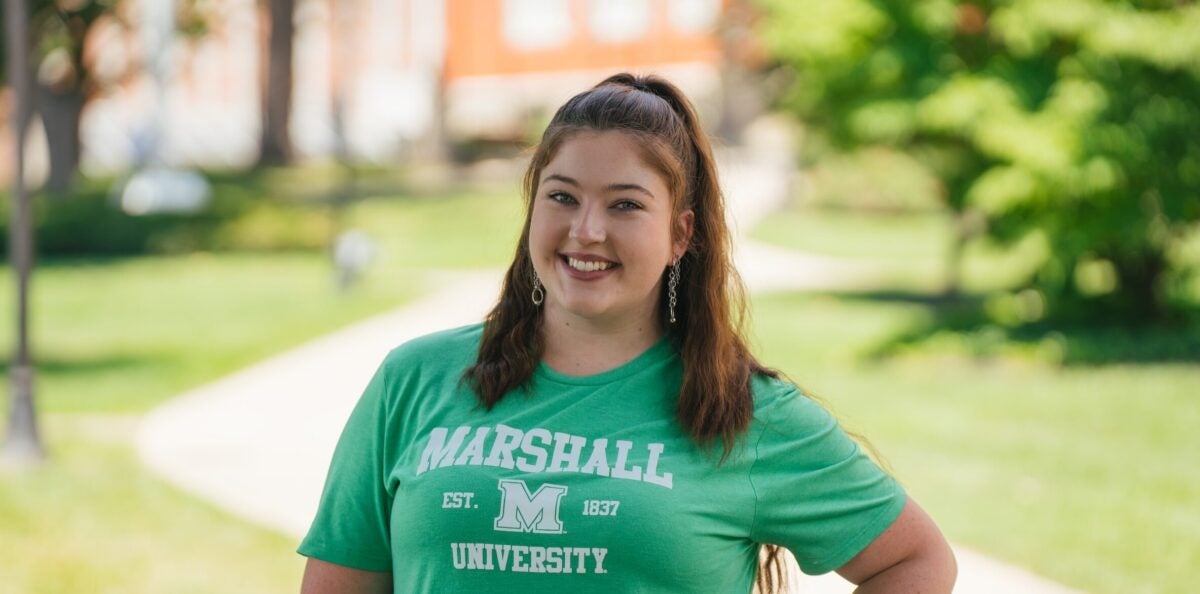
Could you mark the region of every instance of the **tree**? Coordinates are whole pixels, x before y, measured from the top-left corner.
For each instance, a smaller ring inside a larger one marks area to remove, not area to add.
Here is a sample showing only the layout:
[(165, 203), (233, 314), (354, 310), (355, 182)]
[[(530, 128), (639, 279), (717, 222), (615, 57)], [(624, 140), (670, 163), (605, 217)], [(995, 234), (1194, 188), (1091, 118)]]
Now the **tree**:
[(29, 315), (28, 310), (29, 280), (33, 263), (33, 227), (31, 207), (24, 177), (24, 142), (32, 105), (32, 79), (28, 56), (28, 20), (24, 0), (5, 0), (4, 12), (5, 18), (6, 72), (14, 97), (13, 124), (13, 191), (10, 199), (12, 212), (9, 253), (17, 281), (17, 338), (10, 369), (11, 403), (8, 429), (1, 454), (6, 458), (21, 463), (38, 460), (44, 457), (44, 450), (38, 432), (33, 387), (33, 369), (28, 341)]
[[(48, 143), (50, 168), (47, 188), (56, 192), (68, 189), (77, 173), (82, 152), (79, 130), (82, 114), (88, 101), (97, 96), (113, 81), (97, 79), (86, 56), (88, 38), (103, 19), (114, 19), (117, 24), (128, 25), (117, 19), (115, 9), (122, 0), (33, 0), (28, 3), (28, 47), (36, 76), (36, 102)], [(197, 37), (207, 32), (210, 7), (197, 0), (179, 0), (175, 3), (178, 31), (190, 37)], [(128, 71), (117, 76), (122, 78), (144, 66), (135, 60)]]
[(783, 102), (825, 135), (831, 145), (842, 149), (882, 143), (908, 152), (925, 162), (945, 184), (947, 204), (957, 213), (980, 213), (990, 237), (1007, 245), (1033, 234), (1045, 244), (1045, 256), (1028, 284), (1045, 295), (1049, 314), (1059, 318), (1153, 322), (1169, 317), (1172, 307), (1165, 284), (1173, 268), (1168, 254), (1183, 233), (1200, 218), (1200, 58), (1200, 8), (1193, 3), (1162, 0), (1020, 0), (985, 2), (870, 0), (758, 0), (769, 16), (763, 20), (763, 42), (781, 66), (795, 72), (795, 82)]
[(293, 46), (295, 28), (294, 21), (295, 0), (265, 0), (268, 12), (268, 22), (267, 64), (263, 105), (262, 132), (258, 165), (278, 165), (290, 162), (292, 153), (289, 129), (293, 78), (292, 74)]
[(100, 17), (110, 11), (117, 0), (81, 0), (72, 2), (49, 0), (34, 0), (25, 4), (27, 19), (27, 48), (37, 73), (34, 94), (49, 148), (50, 170), (47, 187), (58, 192), (69, 186), (77, 170), (81, 151), (78, 129), (83, 107), (97, 88), (84, 59), (85, 40), (92, 27)]

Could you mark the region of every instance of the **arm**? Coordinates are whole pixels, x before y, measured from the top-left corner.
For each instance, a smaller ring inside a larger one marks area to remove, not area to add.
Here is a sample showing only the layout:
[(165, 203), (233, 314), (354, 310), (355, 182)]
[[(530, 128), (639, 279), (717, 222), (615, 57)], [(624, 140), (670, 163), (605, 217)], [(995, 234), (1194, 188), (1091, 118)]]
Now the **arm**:
[(319, 560), (310, 557), (307, 562), (301, 588), (301, 594), (389, 594), (392, 590), (392, 574), (360, 570)]
[(836, 571), (840, 575), (858, 586), (856, 593), (951, 593), (957, 574), (957, 567), (953, 552), (932, 519), (910, 498), (893, 524), (856, 556)]

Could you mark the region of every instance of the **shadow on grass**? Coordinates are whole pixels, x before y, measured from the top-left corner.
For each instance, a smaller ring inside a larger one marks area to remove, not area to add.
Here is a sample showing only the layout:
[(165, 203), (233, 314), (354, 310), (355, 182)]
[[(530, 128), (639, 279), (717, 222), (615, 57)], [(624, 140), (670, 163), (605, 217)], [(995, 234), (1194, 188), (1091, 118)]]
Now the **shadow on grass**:
[[(49, 356), (35, 357), (33, 362), (38, 372), (53, 374), (57, 376), (65, 376), (98, 372), (108, 372), (134, 368), (147, 365), (147, 357), (127, 356), (118, 356), (87, 358), (66, 358)], [(12, 366), (11, 355), (6, 355), (0, 362), (0, 375), (7, 376)]]
[(937, 295), (891, 291), (828, 293), (832, 297), (849, 302), (894, 303), (920, 306), (926, 310), (928, 316), (878, 345), (871, 353), (871, 358), (882, 359), (902, 353), (933, 353), (958, 355), (981, 359), (1005, 355), (1024, 354), (1068, 366), (1083, 366), (1126, 363), (1200, 362), (1200, 306), (1184, 311), (1174, 322), (1148, 326), (1051, 322), (1040, 322), (1011, 326), (999, 324), (986, 314), (982, 296), (965, 295), (948, 297)]

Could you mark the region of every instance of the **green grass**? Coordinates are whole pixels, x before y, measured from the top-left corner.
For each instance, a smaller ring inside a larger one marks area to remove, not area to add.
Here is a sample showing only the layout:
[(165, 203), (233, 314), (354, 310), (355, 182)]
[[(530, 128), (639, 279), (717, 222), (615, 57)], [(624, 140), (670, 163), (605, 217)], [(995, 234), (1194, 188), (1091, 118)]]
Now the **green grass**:
[(136, 418), (119, 416), (50, 415), (44, 426), (53, 455), (51, 462), (33, 471), (0, 473), (0, 594), (47, 594), (70, 593), (108, 594), (211, 593), (281, 593), (297, 591), (304, 560), (294, 553), (292, 539), (250, 525), (166, 485), (138, 463), (128, 442)]
[(1200, 475), (1195, 471), (1200, 425), (1200, 364), (1149, 364), (1060, 369), (1017, 357), (975, 362), (964, 356), (907, 356), (875, 363), (869, 356), (880, 343), (931, 316), (923, 305), (837, 299), (825, 295), (781, 295), (756, 297), (754, 315), (763, 359), (824, 399), (852, 430), (862, 433), (875, 445), (916, 498), (929, 510), (950, 538), (1070, 585), (1101, 593), (1189, 592), (1193, 587), (1200, 558)]
[[(48, 412), (138, 412), (196, 385), (298, 343), (397, 304), (416, 293), (420, 284), (374, 275), (354, 291), (343, 293), (335, 288), (327, 258), (320, 254), (198, 254), (189, 256), (143, 257), (105, 261), (60, 262), (41, 267), (34, 277), (31, 308), (34, 355), (39, 366), (38, 387), (39, 408)], [(11, 295), (4, 295), (0, 310), (11, 311)], [(10, 317), (1, 325), (6, 336), (12, 336)]]
[[(789, 209), (771, 215), (752, 230), (751, 238), (796, 250), (843, 258), (876, 266), (881, 283), (895, 289), (920, 292), (938, 289), (946, 276), (948, 253), (952, 245), (953, 221), (945, 211), (902, 212), (887, 214), (821, 209)], [(961, 287), (968, 292), (980, 292), (1009, 287), (1028, 277), (1044, 248), (1034, 237), (1010, 250), (1002, 250), (981, 240), (968, 242), (963, 255), (965, 264), (961, 270)]]
[[(38, 390), (41, 409), (54, 412), (123, 412), (143, 410), (182, 391), (298, 343), (400, 303), (420, 291), (428, 269), (504, 265), (512, 250), (480, 247), (515, 244), (520, 208), (516, 196), (473, 194), (440, 199), (374, 199), (357, 205), (347, 220), (370, 234), (379, 246), (376, 261), (360, 285), (345, 293), (335, 287), (329, 258), (321, 253), (200, 254), (51, 262), (38, 268), (32, 286), (32, 326), (35, 354), (39, 364)], [(0, 294), (0, 311), (11, 311), (12, 292)], [(11, 337), (12, 316), (0, 319), (0, 331)]]
[[(1191, 592), (1200, 573), (1200, 474), (1195, 471), (1200, 444), (1200, 363), (1195, 356), (1195, 338), (1186, 328), (1144, 330), (1084, 327), (1018, 332), (988, 324), (954, 327), (955, 315), (978, 321), (969, 302), (951, 308), (927, 297), (940, 286), (953, 229), (948, 215), (934, 212), (889, 214), (795, 208), (769, 217), (753, 233), (755, 239), (877, 266), (885, 292), (873, 294), (758, 295), (753, 306), (763, 358), (826, 400), (850, 428), (866, 436), (886, 458), (901, 479), (954, 540), (1078, 588), (1101, 593)], [(967, 245), (961, 285), (971, 295), (1012, 286), (1031, 270), (1043, 248), (1031, 239), (1007, 255), (979, 241)], [(1174, 258), (1198, 263), (1199, 232), (1181, 244)]]
[[(139, 414), (175, 395), (299, 343), (400, 304), (420, 294), (427, 287), (427, 273), (433, 268), (474, 268), (504, 264), (516, 239), (520, 208), (516, 194), (477, 192), (436, 199), (387, 196), (359, 202), (350, 208), (345, 221), (370, 233), (379, 247), (376, 260), (361, 283), (348, 292), (336, 290), (328, 258), (320, 253), (223, 253), (41, 262), (34, 276), (31, 308), (38, 408), (43, 416), (42, 433), (52, 458), (33, 472), (0, 471), (0, 594), (117, 593), (295, 592), (304, 560), (294, 553), (295, 540), (234, 518), (159, 481), (136, 461), (131, 441)], [(0, 293), (0, 311), (12, 311), (12, 291)], [(0, 317), (0, 333), (12, 337), (12, 316)], [(8, 386), (7, 343), (3, 382)]]
[(507, 266), (514, 253), (522, 220), (523, 204), (514, 186), (510, 192), (488, 193), (469, 193), (451, 198), (383, 199), (369, 200), (356, 207), (347, 221), (348, 225), (364, 230), (378, 242), (382, 253), (381, 266), (398, 269), (497, 267)]

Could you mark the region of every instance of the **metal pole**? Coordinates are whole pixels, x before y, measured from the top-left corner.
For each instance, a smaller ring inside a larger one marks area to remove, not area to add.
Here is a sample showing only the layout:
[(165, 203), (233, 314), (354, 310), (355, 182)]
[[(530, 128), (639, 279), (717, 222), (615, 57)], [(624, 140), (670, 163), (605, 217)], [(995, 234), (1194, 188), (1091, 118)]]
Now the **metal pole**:
[(28, 290), (33, 261), (33, 234), (30, 199), (24, 181), (24, 142), (31, 114), (31, 73), (28, 54), (28, 12), (25, 0), (5, 0), (5, 13), (9, 80), (15, 97), (13, 183), (11, 201), (10, 249), (11, 263), (17, 282), (17, 331), (15, 351), (10, 369), (11, 403), (8, 430), (1, 454), (6, 461), (22, 464), (38, 463), (46, 457), (38, 432), (33, 389), (34, 370), (30, 358), (28, 322)]

